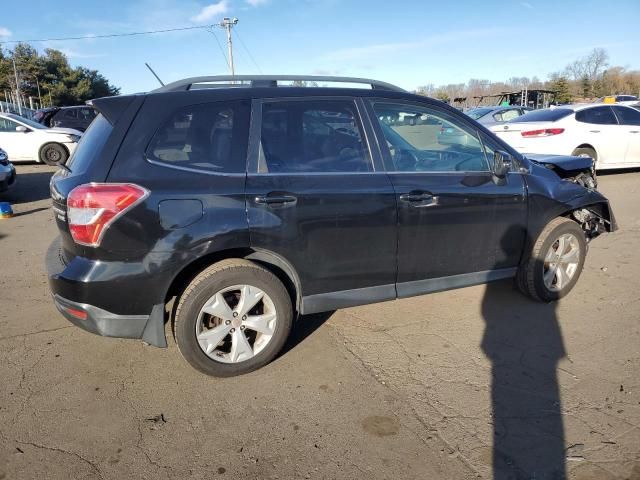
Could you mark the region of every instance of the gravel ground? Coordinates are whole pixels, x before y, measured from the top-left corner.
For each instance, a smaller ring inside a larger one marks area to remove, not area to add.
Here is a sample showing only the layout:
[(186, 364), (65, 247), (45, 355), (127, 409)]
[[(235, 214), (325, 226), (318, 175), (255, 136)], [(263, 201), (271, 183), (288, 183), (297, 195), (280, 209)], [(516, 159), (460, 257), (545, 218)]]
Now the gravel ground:
[(195, 372), (182, 360), (175, 346), (160, 350), (135, 341), (100, 338), (73, 327), (57, 313), (49, 297), (42, 255), (56, 233), (48, 198), (49, 167), (18, 166), (19, 184), (1, 199), (11, 201), (17, 216), (0, 224), (0, 479), (242, 478), (413, 479), (527, 478), (640, 479), (640, 212), (640, 172), (601, 175), (601, 190), (610, 198), (622, 230), (593, 241), (583, 274), (574, 291), (558, 304), (540, 305), (520, 296), (508, 281), (303, 318), (284, 354), (265, 369), (240, 378), (212, 379)]

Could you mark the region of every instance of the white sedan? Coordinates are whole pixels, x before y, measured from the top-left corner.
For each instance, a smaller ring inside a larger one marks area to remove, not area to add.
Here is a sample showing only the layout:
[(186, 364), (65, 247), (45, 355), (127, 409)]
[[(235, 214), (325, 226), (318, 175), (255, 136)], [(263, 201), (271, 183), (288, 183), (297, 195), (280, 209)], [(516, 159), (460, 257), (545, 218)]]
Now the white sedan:
[(571, 155), (590, 157), (594, 159), (598, 170), (621, 168), (640, 167), (640, 111), (630, 107), (621, 105), (585, 104), (577, 104), (533, 111), (504, 124), (493, 126), (491, 130), (521, 153)]
[(12, 162), (27, 161), (34, 161), (43, 162), (50, 165), (65, 163), (74, 150), (82, 134), (79, 130), (64, 128), (49, 128), (35, 122), (11, 113), (0, 113), (0, 144), (7, 153)]

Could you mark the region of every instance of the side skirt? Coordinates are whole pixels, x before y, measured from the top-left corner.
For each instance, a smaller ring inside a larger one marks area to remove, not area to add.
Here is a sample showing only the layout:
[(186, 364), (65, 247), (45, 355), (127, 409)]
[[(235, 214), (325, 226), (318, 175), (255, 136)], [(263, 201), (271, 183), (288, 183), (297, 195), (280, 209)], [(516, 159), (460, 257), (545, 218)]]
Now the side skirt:
[(398, 298), (405, 298), (430, 293), (466, 287), (514, 277), (518, 268), (514, 267), (502, 269), (477, 272), (401, 283), (333, 292), (302, 297), (300, 313), (304, 315), (343, 308), (392, 300)]

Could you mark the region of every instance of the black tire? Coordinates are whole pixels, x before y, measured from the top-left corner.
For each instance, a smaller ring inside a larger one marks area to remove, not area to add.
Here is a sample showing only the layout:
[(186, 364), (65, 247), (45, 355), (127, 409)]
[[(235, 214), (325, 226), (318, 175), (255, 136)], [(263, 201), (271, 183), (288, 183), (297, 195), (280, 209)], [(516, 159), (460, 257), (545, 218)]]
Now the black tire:
[[(291, 299), (282, 282), (273, 274), (264, 268), (252, 262), (241, 259), (227, 259), (219, 262), (205, 269), (190, 283), (181, 296), (175, 313), (174, 322), (175, 339), (182, 356), (196, 369), (210, 376), (226, 377), (244, 374), (260, 368), (268, 363), (279, 353), (288, 337), (291, 330), (293, 315)], [(201, 348), (196, 337), (196, 325), (201, 310), (207, 301), (220, 291), (235, 285), (250, 285), (260, 289), (269, 296), (274, 305), (277, 320), (272, 337), (262, 350), (249, 359), (235, 363), (225, 363), (212, 359)]]
[(581, 148), (576, 148), (572, 153), (572, 155), (577, 156), (586, 156), (590, 157), (595, 161), (593, 162), (597, 163), (597, 154), (595, 150), (591, 148), (587, 147), (579, 147)]
[[(576, 222), (564, 217), (558, 217), (548, 223), (542, 231), (533, 245), (529, 254), (522, 262), (517, 273), (516, 282), (521, 292), (533, 299), (545, 303), (557, 300), (568, 294), (575, 285), (579, 278), (583, 268), (587, 250), (586, 238), (582, 229)], [(579, 246), (578, 264), (574, 274), (568, 283), (558, 290), (552, 290), (547, 287), (544, 280), (545, 264), (545, 257), (551, 248), (563, 234), (571, 234), (576, 238)]]
[(53, 166), (65, 164), (68, 158), (69, 154), (66, 148), (60, 144), (56, 143), (50, 143), (43, 146), (40, 151), (40, 161), (48, 165)]

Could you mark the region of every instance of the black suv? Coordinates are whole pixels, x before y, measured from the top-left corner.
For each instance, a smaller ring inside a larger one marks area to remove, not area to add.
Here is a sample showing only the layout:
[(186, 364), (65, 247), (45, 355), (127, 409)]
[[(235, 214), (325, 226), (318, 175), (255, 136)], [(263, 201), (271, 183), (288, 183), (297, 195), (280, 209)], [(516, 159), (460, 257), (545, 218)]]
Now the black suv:
[(91, 106), (85, 105), (80, 106), (60, 107), (51, 107), (38, 110), (34, 113), (33, 119), (38, 122), (48, 127), (53, 127), (72, 128), (84, 132), (95, 118), (97, 114)]
[[(60, 235), (47, 254), (50, 285), (58, 310), (75, 325), (104, 336), (138, 338), (157, 346), (166, 346), (165, 323), (170, 321), (177, 345), (189, 364), (216, 377), (234, 375), (260, 368), (276, 356), (287, 339), (295, 316), (405, 297), (514, 277), (523, 293), (544, 303), (560, 298), (573, 288), (582, 270), (589, 240), (617, 227), (607, 199), (597, 192), (592, 159), (575, 157), (525, 158), (464, 114), (436, 100), (414, 95), (388, 84), (371, 80), (331, 77), (196, 77), (168, 85), (150, 93), (98, 99), (91, 102), (100, 114), (87, 131), (70, 161), (53, 176), (50, 189)], [(281, 85), (289, 80), (365, 83), (371, 88), (297, 87)]]

